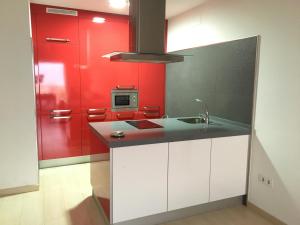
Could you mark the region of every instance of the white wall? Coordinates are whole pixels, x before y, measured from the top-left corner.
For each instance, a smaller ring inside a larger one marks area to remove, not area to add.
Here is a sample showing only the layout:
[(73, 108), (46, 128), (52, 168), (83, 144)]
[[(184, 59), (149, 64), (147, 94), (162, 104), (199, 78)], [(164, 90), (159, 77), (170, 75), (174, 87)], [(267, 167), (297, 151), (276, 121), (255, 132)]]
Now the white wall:
[(32, 66), (32, 52), (29, 23), (29, 13), (27, 0), (1, 0), (0, 5), (0, 85), (0, 145), (0, 189), (10, 188), (29, 185), (38, 185), (38, 165), (36, 139), (35, 110), (34, 84)]
[[(171, 51), (237, 39), (261, 34), (260, 66), (259, 70), (255, 124), (256, 134), (253, 141), (252, 151), (249, 201), (290, 225), (299, 225), (300, 217), (300, 86), (300, 12), (300, 0), (253, 0), (249, 1), (239, 0), (209, 0), (205, 4), (174, 18), (169, 21), (168, 46), (168, 51)], [(258, 183), (257, 177), (259, 173), (274, 179), (274, 188), (269, 188)]]

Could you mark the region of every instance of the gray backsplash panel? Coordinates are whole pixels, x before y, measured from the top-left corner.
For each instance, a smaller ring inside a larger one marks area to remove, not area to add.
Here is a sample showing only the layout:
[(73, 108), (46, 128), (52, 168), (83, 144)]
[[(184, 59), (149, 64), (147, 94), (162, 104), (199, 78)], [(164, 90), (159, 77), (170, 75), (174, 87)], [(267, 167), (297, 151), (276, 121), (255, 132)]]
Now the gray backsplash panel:
[(207, 102), (210, 114), (220, 117), (244, 123), (251, 124), (252, 118), (253, 99), (256, 61), (257, 37), (253, 37), (229, 42), (173, 52), (179, 54), (187, 55), (184, 62), (169, 64), (167, 66), (166, 99), (166, 112), (170, 117), (189, 116), (198, 115), (201, 110), (201, 104), (194, 102), (195, 97)]

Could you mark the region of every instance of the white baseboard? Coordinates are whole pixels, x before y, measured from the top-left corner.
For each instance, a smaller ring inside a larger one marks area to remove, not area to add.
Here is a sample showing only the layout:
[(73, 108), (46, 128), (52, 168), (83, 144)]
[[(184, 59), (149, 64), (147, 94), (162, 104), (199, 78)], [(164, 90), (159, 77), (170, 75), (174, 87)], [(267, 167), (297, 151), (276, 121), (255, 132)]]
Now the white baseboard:
[(28, 186), (14, 187), (16, 188), (1, 189), (0, 192), (0, 197), (11, 195), (19, 194), (29, 192), (38, 191), (39, 189), (39, 185), (26, 185)]

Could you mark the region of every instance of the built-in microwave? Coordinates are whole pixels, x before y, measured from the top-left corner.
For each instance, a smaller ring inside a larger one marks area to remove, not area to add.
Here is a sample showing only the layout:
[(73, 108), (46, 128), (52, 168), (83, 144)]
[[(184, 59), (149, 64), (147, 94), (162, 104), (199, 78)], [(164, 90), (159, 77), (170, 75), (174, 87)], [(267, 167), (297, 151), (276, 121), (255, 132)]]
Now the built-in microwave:
[(113, 89), (111, 93), (112, 103), (112, 111), (129, 110), (137, 110), (138, 108), (138, 90), (134, 89), (127, 90), (121, 89)]

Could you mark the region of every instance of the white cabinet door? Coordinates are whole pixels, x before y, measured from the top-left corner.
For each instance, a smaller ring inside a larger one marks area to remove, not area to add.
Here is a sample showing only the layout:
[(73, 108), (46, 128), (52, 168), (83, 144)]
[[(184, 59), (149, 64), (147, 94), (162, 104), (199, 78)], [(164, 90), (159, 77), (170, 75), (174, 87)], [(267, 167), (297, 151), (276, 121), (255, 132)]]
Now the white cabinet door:
[(210, 163), (211, 139), (205, 139), (201, 140), (197, 140), (169, 143), (169, 163), (168, 186), (168, 211), (206, 203), (209, 201), (209, 185)]
[(210, 201), (214, 201), (228, 198), (233, 197), (244, 195), (246, 194), (247, 174), (248, 151), (249, 135), (239, 136), (219, 138), (212, 139), (211, 164), (210, 194)]
[(113, 149), (112, 157), (113, 163), (113, 192), (112, 196), (113, 200), (113, 223), (116, 223), (137, 218), (160, 213), (167, 211), (167, 189), (168, 147), (168, 143), (163, 143), (161, 144), (143, 145), (118, 148)]

